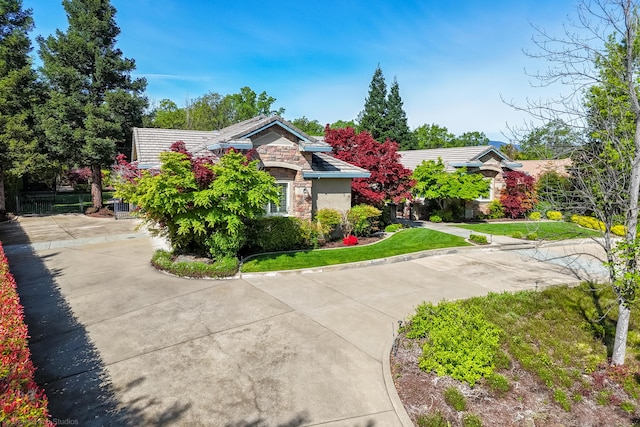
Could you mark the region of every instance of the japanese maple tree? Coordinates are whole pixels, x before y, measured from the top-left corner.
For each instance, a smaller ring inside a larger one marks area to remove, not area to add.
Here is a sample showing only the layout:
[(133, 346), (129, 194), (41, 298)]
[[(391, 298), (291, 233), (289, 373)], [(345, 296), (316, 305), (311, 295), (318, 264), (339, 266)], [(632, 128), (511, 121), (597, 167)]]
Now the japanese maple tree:
[(506, 215), (511, 218), (517, 218), (522, 216), (528, 211), (532, 209), (536, 202), (535, 191), (535, 181), (533, 177), (522, 172), (518, 171), (509, 171), (504, 173), (505, 188), (502, 191), (500, 198), (502, 204)]
[(333, 154), (336, 158), (365, 169), (371, 172), (371, 178), (358, 178), (352, 180), (352, 190), (355, 204), (365, 203), (375, 206), (382, 206), (387, 200), (397, 203), (410, 198), (413, 184), (410, 170), (405, 168), (400, 162), (400, 156), (397, 152), (398, 144), (387, 139), (384, 143), (377, 142), (366, 130), (358, 133), (351, 127), (340, 129), (331, 129), (328, 125), (325, 129), (325, 141), (333, 147)]

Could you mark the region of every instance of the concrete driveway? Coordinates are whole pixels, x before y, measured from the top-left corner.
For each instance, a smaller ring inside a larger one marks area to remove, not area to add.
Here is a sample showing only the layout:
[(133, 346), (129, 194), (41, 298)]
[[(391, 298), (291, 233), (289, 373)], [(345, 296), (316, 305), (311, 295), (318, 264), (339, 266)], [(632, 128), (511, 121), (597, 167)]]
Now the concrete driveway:
[(45, 388), (50, 400), (50, 411), (60, 424), (88, 426), (149, 425), (261, 427), (280, 426), (399, 426), (411, 424), (396, 397), (389, 373), (388, 354), (399, 320), (405, 319), (420, 302), (469, 297), (508, 290), (533, 289), (555, 284), (575, 283), (579, 277), (601, 274), (601, 267), (587, 257), (565, 257), (566, 253), (599, 251), (587, 243), (505, 251), (488, 248), (465, 248), (452, 253), (420, 258), (404, 262), (311, 274), (259, 275), (223, 281), (179, 279), (157, 272), (148, 264), (153, 250), (148, 235), (133, 230), (137, 222), (69, 216), (22, 218), (14, 222), (0, 224), (0, 236), (19, 287), (31, 336), (31, 347), (39, 381)]

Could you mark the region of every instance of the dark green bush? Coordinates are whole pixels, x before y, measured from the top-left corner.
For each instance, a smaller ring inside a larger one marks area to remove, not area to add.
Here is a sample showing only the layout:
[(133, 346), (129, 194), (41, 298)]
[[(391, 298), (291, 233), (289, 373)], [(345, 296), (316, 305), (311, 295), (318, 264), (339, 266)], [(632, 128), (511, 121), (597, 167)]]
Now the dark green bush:
[(317, 232), (313, 231), (311, 226), (300, 219), (292, 217), (264, 217), (255, 219), (249, 222), (247, 236), (247, 243), (244, 252), (252, 254), (254, 253), (273, 252), (306, 249), (314, 246), (314, 240), (318, 237)]

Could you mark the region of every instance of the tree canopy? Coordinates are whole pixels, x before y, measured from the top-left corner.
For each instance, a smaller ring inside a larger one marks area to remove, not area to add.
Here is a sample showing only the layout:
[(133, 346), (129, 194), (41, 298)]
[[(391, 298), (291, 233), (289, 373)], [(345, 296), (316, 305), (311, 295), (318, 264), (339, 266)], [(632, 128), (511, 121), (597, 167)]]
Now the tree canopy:
[(402, 149), (410, 150), (417, 149), (426, 149), (443, 148), (488, 145), (489, 140), (483, 132), (474, 131), (472, 132), (466, 132), (459, 136), (453, 135), (446, 127), (435, 124), (424, 124), (413, 130), (414, 137), (412, 141), (412, 145)]
[(370, 84), (363, 111), (359, 114), (357, 127), (358, 131), (366, 130), (376, 141), (383, 142), (387, 139), (398, 143), (400, 147), (409, 147), (413, 145), (413, 135), (408, 127), (406, 114), (403, 108), (403, 103), (400, 95), (398, 81), (395, 78), (388, 94), (385, 78), (379, 65), (375, 71)]
[[(261, 114), (269, 116), (275, 114), (280, 115), (284, 114), (284, 108), (274, 109), (275, 98), (269, 95), (264, 91), (258, 94), (249, 87), (245, 86), (241, 88), (238, 93), (223, 95), (217, 92), (211, 91), (197, 98), (188, 101), (186, 107), (178, 107), (174, 101), (165, 98), (149, 112), (148, 126), (166, 129), (198, 130), (209, 131), (220, 129)], [(320, 125), (320, 130), (324, 128)]]
[(391, 201), (397, 203), (411, 197), (410, 190), (413, 184), (411, 177), (411, 171), (405, 168), (399, 161), (398, 146), (395, 142), (388, 140), (383, 143), (379, 143), (366, 131), (356, 132), (354, 128), (332, 129), (328, 125), (325, 131), (325, 141), (333, 147), (333, 155), (337, 158), (370, 171), (372, 176), (366, 179), (360, 178), (352, 180), (352, 191), (355, 204), (365, 203), (380, 207), (386, 202)]
[(180, 253), (197, 253), (209, 255), (214, 258), (235, 257), (244, 243), (246, 227), (246, 220), (264, 215), (266, 203), (278, 203), (280, 194), (275, 184), (275, 179), (265, 171), (258, 170), (258, 160), (250, 160), (240, 153), (232, 151), (224, 154), (217, 163), (211, 158), (195, 158), (184, 148), (184, 143), (178, 142), (172, 146), (171, 151), (161, 153), (161, 172), (142, 171), (139, 177), (129, 173), (129, 179), (123, 179), (117, 185), (117, 195), (138, 206), (142, 217), (149, 226), (168, 238), (174, 250)]
[(441, 158), (437, 161), (432, 160), (424, 161), (416, 167), (412, 175), (415, 184), (412, 191), (413, 196), (436, 201), (441, 209), (445, 209), (445, 202), (452, 200), (473, 200), (478, 198), (489, 191), (489, 181), (485, 180), (481, 174), (468, 174), (465, 168), (458, 169), (453, 172), (447, 172)]
[(31, 44), (28, 34), (33, 28), (31, 9), (23, 10), (21, 0), (2, 0), (0, 4), (0, 211), (5, 212), (5, 180), (18, 178), (29, 172), (34, 172), (45, 164), (44, 156), (39, 152), (33, 111), (40, 99), (35, 76), (30, 58)]
[(69, 165), (90, 166), (92, 173), (92, 194), (94, 209), (102, 206), (102, 187), (101, 168), (110, 166), (113, 162), (117, 151), (127, 153), (130, 146), (131, 128), (142, 123), (142, 113), (147, 104), (146, 98), (142, 95), (146, 85), (145, 79), (132, 79), (131, 73), (135, 68), (135, 62), (131, 59), (123, 58), (122, 53), (116, 46), (116, 38), (120, 32), (115, 20), (116, 11), (109, 1), (75, 0), (62, 0), (69, 24), (66, 32), (57, 30), (55, 35), (38, 39), (40, 57), (42, 61), (41, 74), (47, 87), (46, 102), (37, 112), (45, 134), (46, 148), (55, 159)]

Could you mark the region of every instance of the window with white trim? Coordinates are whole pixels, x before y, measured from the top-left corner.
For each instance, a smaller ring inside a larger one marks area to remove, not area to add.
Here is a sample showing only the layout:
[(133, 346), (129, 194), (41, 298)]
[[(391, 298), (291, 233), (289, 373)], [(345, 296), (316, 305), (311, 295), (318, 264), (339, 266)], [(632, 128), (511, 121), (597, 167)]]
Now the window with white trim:
[(489, 186), (488, 190), (477, 198), (476, 201), (481, 202), (488, 202), (493, 200), (494, 190), (494, 179), (492, 178), (485, 178), (483, 179), (489, 181)]
[(280, 191), (280, 195), (278, 204), (273, 203), (269, 202), (266, 207), (266, 211), (267, 215), (288, 215), (289, 211), (289, 187), (290, 187), (288, 182), (277, 182), (276, 186)]

